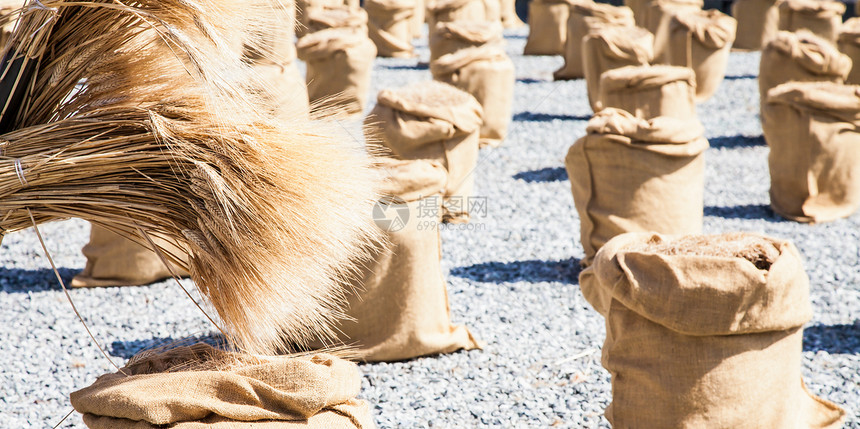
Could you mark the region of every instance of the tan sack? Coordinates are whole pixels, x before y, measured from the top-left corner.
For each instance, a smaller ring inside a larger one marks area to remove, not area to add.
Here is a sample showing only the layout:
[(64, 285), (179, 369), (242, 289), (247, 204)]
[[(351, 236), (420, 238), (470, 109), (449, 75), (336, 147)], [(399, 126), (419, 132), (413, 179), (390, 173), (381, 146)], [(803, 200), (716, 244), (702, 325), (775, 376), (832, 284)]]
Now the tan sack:
[(441, 254), (439, 227), (441, 220), (440, 192), (445, 188), (447, 180), (445, 168), (437, 161), (382, 159), (381, 168), (387, 177), (382, 194), (390, 198), (389, 204), (381, 202), (374, 210), (374, 219), (391, 245), (378, 245), (373, 251), (372, 261), (366, 264), (360, 275), (361, 282), (356, 284), (355, 292), (348, 296), (349, 307), (346, 313), (349, 317), (336, 326), (342, 343), (355, 347), (351, 352), (364, 361), (396, 361), (427, 355), (474, 349), (481, 347), (465, 326), (453, 326), (450, 321), (447, 289), (440, 264)]
[(309, 34), (301, 38), (297, 45), (299, 57), (307, 63), (306, 75), (309, 98), (312, 103), (323, 102), (318, 106), (330, 114), (341, 113), (349, 115), (362, 113), (367, 100), (367, 95), (370, 83), (370, 75), (376, 53), (376, 47), (364, 33), (350, 28), (333, 28)]
[[(157, 253), (149, 248), (92, 223), (89, 243), (83, 247), (82, 252), (87, 259), (85, 269), (71, 280), (71, 287), (99, 287), (144, 285), (172, 277), (171, 268), (176, 275), (183, 277), (188, 276), (188, 272), (173, 263), (169, 269)], [(150, 236), (151, 240), (162, 249), (162, 255), (170, 261), (170, 255), (187, 264), (187, 252), (161, 238)]]
[(500, 23), (499, 0), (429, 0), (427, 4), (427, 20), (430, 33), (430, 37), (432, 37), (437, 25), (444, 22), (456, 22), (460, 21)]
[(425, 24), (426, 16), (426, 4), (425, 0), (416, 0), (415, 3), (414, 13), (411, 19), (411, 27), (412, 35), (413, 39), (420, 38), (422, 34), (423, 25)]
[(710, 98), (716, 91), (724, 77), (732, 44), (735, 38), (737, 23), (735, 19), (716, 10), (679, 12), (669, 19), (668, 25), (662, 26), (655, 38), (655, 60), (660, 63), (692, 68), (696, 78), (696, 100), (701, 102)]
[(860, 84), (860, 18), (851, 18), (844, 23), (838, 38), (838, 49), (852, 60), (852, 64), (859, 64), (856, 66), (852, 66), (851, 70), (845, 80), (845, 83), (853, 85)]
[(602, 3), (583, 3), (572, 4), (567, 24), (567, 32), (564, 57), (565, 61), (564, 65), (553, 73), (554, 80), (578, 79), (584, 77), (583, 58), (583, 40), (588, 34), (601, 28), (614, 26), (631, 28), (635, 27), (632, 10), (626, 7), (618, 7)]
[(656, 0), (650, 2), (644, 20), (644, 27), (656, 35), (659, 31), (660, 27), (668, 24), (669, 19), (677, 13), (702, 10), (704, 4), (704, 0)]
[(528, 4), (529, 12), (527, 17), (529, 28), (529, 32), (524, 49), (524, 55), (564, 55), (567, 35), (567, 22), (571, 5), (578, 0), (531, 0)]
[(443, 193), (443, 220), (447, 222), (468, 222), (467, 199), (471, 197), (474, 184), (473, 171), (477, 163), (479, 138), (483, 112), (481, 106), (473, 96), (450, 85), (435, 81), (422, 81), (397, 89), (387, 89), (379, 92), (376, 105), (365, 121), (369, 141), (378, 141), (392, 152), (396, 158), (407, 160), (423, 159), (441, 162), (448, 172), (448, 180)]
[(473, 95), (483, 108), (483, 124), (480, 130), (480, 146), (498, 147), (506, 137), (508, 127), (512, 119), (513, 90), (515, 81), (514, 64), (502, 48), (496, 46), (469, 47), (443, 56), (431, 63), (431, 72), (435, 80), (450, 84)]
[(307, 20), (307, 32), (311, 33), (331, 28), (350, 28), (358, 30), (367, 35), (368, 14), (364, 9), (351, 9), (344, 6), (336, 9), (319, 9), (310, 11), (306, 14)]
[(795, 32), (802, 29), (807, 30), (836, 44), (839, 29), (842, 24), (842, 16), (846, 9), (845, 4), (836, 0), (782, 0), (778, 3), (779, 15), (779, 30)]
[(777, 34), (779, 23), (779, 11), (777, 5), (777, 0), (735, 0), (731, 7), (731, 14), (737, 21), (737, 33), (733, 47), (737, 49), (756, 51), (761, 49)]
[(340, 0), (295, 0), (295, 19), (297, 23), (295, 30), (298, 37), (302, 37), (306, 34), (310, 32), (309, 19), (308, 14), (317, 11), (342, 8), (344, 2)]
[(583, 41), (583, 69), (586, 82), (589, 102), (594, 112), (602, 110), (602, 104), (598, 102), (599, 96), (600, 77), (606, 71), (628, 66), (647, 66), (653, 59), (653, 35), (642, 27), (621, 27), (609, 26), (588, 34)]
[(632, 113), (636, 116), (647, 120), (661, 116), (673, 117), (684, 120), (697, 121), (694, 99), (695, 93), (694, 72), (690, 68), (670, 66), (628, 66), (607, 71), (601, 74), (598, 103), (601, 108), (617, 108)]
[(653, 0), (624, 0), (622, 5), (629, 7), (633, 12), (636, 26), (645, 28), (646, 24), (646, 19), (650, 5)]
[(588, 123), (587, 134), (571, 146), (565, 160), (565, 166), (569, 176), (576, 209), (580, 219), (580, 239), (585, 252), (584, 266), (590, 264), (599, 248), (612, 238), (626, 232), (649, 231), (677, 234), (701, 233), (703, 219), (704, 169), (704, 152), (709, 146), (707, 140), (702, 137), (704, 131), (701, 124), (694, 120), (687, 121), (669, 117), (660, 117), (647, 121), (621, 110), (609, 108), (597, 113)]
[(759, 75), (760, 105), (764, 106), (765, 97), (771, 89), (781, 84), (789, 82), (843, 82), (851, 69), (852, 63), (850, 58), (842, 54), (828, 41), (803, 30), (796, 33), (780, 32), (762, 51)]
[(487, 45), (496, 45), (503, 46), (503, 30), (501, 24), (483, 21), (455, 21), (451, 22), (438, 22), (429, 37), (430, 58), (431, 62), (446, 54), (453, 53), (463, 48)]
[(614, 428), (780, 428), (784, 429), (839, 428), (846, 412), (834, 404), (808, 393), (801, 378), (803, 328), (812, 317), (808, 281), (800, 254), (790, 242), (749, 234), (733, 234), (677, 237), (648, 233), (630, 233), (613, 238), (598, 253), (593, 265), (579, 275), (583, 296), (605, 317), (606, 331), (601, 363), (611, 373), (612, 399), (604, 414)]
[(136, 429), (168, 427), (172, 429), (233, 428), (273, 428), (367, 429), (375, 427), (367, 402), (356, 399), (361, 386), (361, 377), (355, 364), (327, 354), (298, 357), (292, 356), (265, 356), (226, 352), (201, 343), (160, 352), (144, 351), (133, 357), (120, 372), (102, 375), (92, 385), (71, 394), (71, 402), (76, 411), (82, 413), (85, 424), (91, 429)]
[(414, 56), (412, 42), (412, 26), (411, 21), (415, 6), (415, 0), (365, 0), (365, 6), (368, 16), (368, 35), (377, 47), (377, 55), (381, 57), (409, 58)]
[(764, 135), (769, 147), (769, 164), (771, 179), (770, 198), (773, 211), (788, 219), (804, 222), (826, 222), (849, 216), (860, 207), (860, 86), (850, 86), (831, 83), (787, 83), (770, 90), (762, 113)]
[(506, 28), (519, 28), (525, 25), (525, 24), (519, 17), (516, 12), (515, 0), (500, 0), (500, 17), (502, 25)]

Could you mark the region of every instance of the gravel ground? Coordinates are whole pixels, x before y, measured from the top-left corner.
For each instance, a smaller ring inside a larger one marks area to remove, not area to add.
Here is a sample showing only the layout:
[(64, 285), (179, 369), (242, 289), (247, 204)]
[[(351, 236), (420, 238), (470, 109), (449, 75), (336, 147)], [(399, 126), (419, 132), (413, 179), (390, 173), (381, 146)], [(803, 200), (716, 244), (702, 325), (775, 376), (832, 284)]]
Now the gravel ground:
[[(370, 402), (380, 427), (609, 427), (601, 413), (611, 399), (609, 374), (600, 366), (600, 348), (605, 334), (603, 320), (585, 301), (577, 285), (578, 262), (583, 256), (578, 234), (578, 222), (562, 161), (569, 146), (583, 134), (590, 113), (583, 81), (553, 82), (550, 74), (563, 63), (560, 57), (522, 57), (527, 29), (507, 31), (508, 51), (517, 66), (513, 123), (508, 141), (501, 148), (482, 151), (477, 170), (476, 196), (487, 197), (487, 214), (466, 227), (443, 230), (444, 265), (448, 278), (453, 321), (465, 324), (488, 345), (483, 351), (463, 352), (405, 362), (361, 365), (365, 380), (361, 396)], [(860, 215), (815, 227), (782, 220), (769, 209), (767, 155), (758, 118), (757, 72), (758, 53), (732, 53), (726, 79), (715, 97), (697, 108), (712, 146), (706, 153), (705, 232), (752, 231), (792, 240), (803, 254), (811, 283), (815, 315), (804, 334), (803, 373), (809, 390), (843, 406), (848, 411), (848, 428), (860, 426)], [(32, 230), (7, 235), (2, 243), (0, 285), (0, 427), (51, 427), (71, 411), (68, 394), (93, 382), (96, 376), (112, 370), (71, 311)], [(118, 365), (143, 348), (188, 336), (208, 334), (212, 329), (175, 284), (165, 282), (145, 287), (74, 290), (70, 294), (110, 358)], [(41, 226), (50, 250), (66, 281), (85, 265), (79, 249), (87, 242), (88, 224), (77, 219)], [(430, 72), (415, 60), (377, 59), (372, 91), (430, 78)], [(84, 427), (79, 416), (74, 413), (60, 427)], [(425, 41), (418, 48), (421, 59), (429, 57)]]

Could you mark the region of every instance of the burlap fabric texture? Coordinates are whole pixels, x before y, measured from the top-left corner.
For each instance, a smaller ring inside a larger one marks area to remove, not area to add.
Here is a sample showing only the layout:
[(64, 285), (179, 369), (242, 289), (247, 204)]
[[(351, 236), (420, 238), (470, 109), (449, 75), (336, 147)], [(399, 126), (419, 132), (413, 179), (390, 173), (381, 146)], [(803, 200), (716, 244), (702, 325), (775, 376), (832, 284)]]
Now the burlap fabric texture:
[(633, 28), (635, 24), (632, 10), (627, 7), (618, 7), (601, 3), (587, 3), (583, 2), (573, 4), (570, 9), (567, 25), (567, 32), (564, 57), (565, 61), (564, 65), (553, 73), (554, 80), (578, 79), (584, 77), (583, 54), (583, 40), (588, 34), (601, 28), (615, 26)]
[(621, 110), (609, 108), (597, 113), (588, 123), (587, 134), (571, 146), (565, 159), (565, 166), (570, 180), (575, 206), (580, 219), (580, 239), (585, 252), (584, 266), (590, 264), (596, 253), (611, 238), (627, 232), (651, 231), (675, 234), (692, 234), (701, 232), (703, 216), (704, 162), (703, 152), (710, 146), (703, 136), (703, 127), (699, 122), (668, 117), (660, 117), (647, 121)]
[(761, 49), (776, 35), (779, 25), (779, 11), (777, 5), (777, 0), (735, 0), (731, 7), (731, 14), (737, 21), (737, 32), (733, 47), (742, 50), (756, 51)]
[(415, 0), (366, 0), (365, 6), (368, 16), (368, 35), (377, 47), (377, 55), (381, 57), (409, 58), (414, 56), (412, 41), (412, 25), (411, 21), (415, 7)]
[(500, 17), (502, 25), (506, 28), (519, 28), (525, 25), (525, 24), (519, 17), (516, 12), (515, 4), (515, 0), (500, 0)]
[(512, 118), (513, 91), (515, 81), (514, 64), (501, 47), (495, 46), (482, 46), (461, 49), (453, 53), (444, 55), (431, 63), (431, 72), (435, 80), (450, 84), (471, 94), (481, 104), (483, 112), (483, 123), (480, 129), (480, 146), (498, 147), (505, 138)]
[(361, 377), (355, 364), (328, 354), (299, 357), (268, 357), (226, 352), (201, 343), (183, 346), (160, 352), (143, 352), (132, 358), (122, 371), (101, 376), (90, 386), (70, 394), (74, 409), (83, 414), (84, 421), (91, 429), (133, 429), (156, 428), (185, 429), (220, 428), (285, 428), (366, 429), (375, 427), (367, 403), (356, 399), (361, 385)]
[(851, 18), (844, 23), (838, 37), (838, 49), (852, 60), (852, 64), (858, 64), (858, 66), (852, 66), (851, 70), (845, 79), (845, 83), (853, 85), (860, 85), (860, 18)]
[(649, 233), (630, 233), (613, 238), (598, 253), (593, 265), (579, 276), (584, 297), (605, 317), (606, 337), (602, 350), (602, 365), (612, 374), (612, 402), (604, 413), (613, 427), (636, 428), (839, 428), (845, 412), (837, 406), (808, 393), (801, 378), (802, 325), (812, 318), (808, 281), (799, 252), (791, 243), (750, 234), (675, 237)]
[(478, 22), (501, 23), (499, 7), (500, 5), (499, 0), (428, 0), (427, 5), (427, 22), (431, 39), (439, 23), (456, 22), (464, 21), (471, 22)]
[(441, 220), (441, 193), (448, 182), (446, 169), (438, 161), (382, 159), (380, 170), (384, 172), (383, 199), (374, 210), (374, 218), (390, 244), (379, 244), (372, 250), (372, 259), (360, 273), (360, 282), (348, 297), (349, 308), (346, 312), (350, 320), (343, 320), (337, 327), (342, 342), (355, 347), (351, 351), (360, 359), (367, 361), (396, 361), (427, 355), (474, 349), (481, 347), (465, 326), (453, 326), (450, 320), (447, 290), (440, 263), (441, 255), (439, 224)]
[(360, 30), (348, 28), (332, 28), (309, 34), (301, 38), (297, 45), (299, 57), (307, 63), (306, 77), (309, 99), (330, 114), (344, 114), (348, 115), (361, 114), (366, 103), (373, 61), (376, 56), (376, 45)]
[(789, 219), (804, 222), (826, 222), (849, 216), (860, 207), (860, 86), (851, 86), (832, 83), (788, 83), (772, 89), (762, 110), (764, 135), (770, 149), (768, 158), (771, 178), (770, 205), (776, 213)]
[(655, 0), (649, 2), (646, 15), (644, 19), (644, 27), (654, 34), (658, 33), (661, 26), (667, 25), (672, 16), (679, 13), (686, 12), (694, 12), (702, 9), (704, 5), (703, 0)]
[(412, 35), (413, 39), (422, 37), (422, 28), (426, 21), (426, 0), (416, 0), (415, 5), (414, 13), (411, 19), (411, 27)]
[(695, 93), (695, 82), (694, 73), (690, 68), (671, 66), (628, 66), (607, 71), (601, 74), (598, 103), (603, 108), (619, 108), (646, 120), (662, 116), (674, 117), (682, 120), (697, 121), (694, 101)]
[(600, 77), (606, 71), (628, 66), (647, 66), (653, 59), (653, 35), (642, 27), (622, 27), (610, 26), (591, 33), (584, 38), (582, 43), (583, 55), (583, 69), (587, 87), (589, 102), (593, 110), (597, 112), (603, 108), (599, 100)]
[[(185, 270), (173, 263), (169, 269), (156, 252), (149, 248), (99, 226), (92, 224), (89, 243), (83, 247), (82, 252), (87, 259), (84, 270), (75, 276), (70, 283), (72, 287), (89, 287), (134, 286), (148, 284), (171, 277), (171, 268), (177, 276), (189, 276)], [(187, 252), (161, 238), (150, 236), (153, 243), (162, 248), (162, 255), (169, 261), (168, 255), (172, 255), (187, 264)]]
[(841, 53), (828, 41), (805, 31), (800, 31), (796, 33), (779, 32), (775, 38), (769, 42), (762, 52), (759, 76), (759, 86), (761, 106), (765, 104), (765, 98), (771, 89), (781, 84), (789, 82), (835, 82), (840, 83), (844, 81), (852, 67), (852, 62), (849, 57)]
[(316, 9), (306, 13), (307, 33), (312, 33), (323, 30), (333, 28), (353, 28), (367, 35), (368, 14), (364, 9), (353, 9), (343, 6), (338, 8), (324, 9)]
[(652, 0), (624, 0), (622, 5), (629, 7), (633, 12), (636, 26), (646, 28), (646, 20), (648, 12), (648, 9)]
[(529, 32), (524, 49), (524, 55), (564, 55), (567, 36), (567, 23), (570, 7), (577, 0), (531, 0), (528, 4), (529, 9), (528, 18)]
[(307, 33), (311, 32), (309, 22), (309, 14), (314, 12), (332, 9), (341, 9), (344, 5), (344, 1), (340, 0), (295, 0), (295, 19), (297, 24), (294, 30), (299, 37), (303, 37)]
[(696, 79), (696, 100), (701, 102), (713, 96), (724, 77), (732, 44), (735, 38), (737, 23), (735, 19), (716, 10), (679, 12), (670, 18), (667, 25), (663, 25), (655, 37), (655, 61), (659, 63), (692, 68)]
[(842, 16), (846, 9), (845, 4), (836, 0), (780, 0), (778, 4), (779, 14), (779, 30), (794, 32), (805, 29), (833, 43), (836, 42), (839, 30), (842, 23)]
[(434, 81), (415, 82), (399, 89), (388, 89), (380, 91), (377, 98), (377, 104), (365, 120), (369, 141), (378, 141), (390, 150), (396, 158), (405, 160), (422, 159), (440, 162), (448, 171), (448, 180), (442, 195), (443, 220), (447, 222), (468, 222), (467, 200), (471, 197), (474, 184), (473, 171), (477, 163), (479, 136), (483, 112), (480, 104), (472, 95), (445, 83)]
[(502, 27), (499, 23), (483, 21), (454, 21), (452, 22), (438, 22), (429, 37), (430, 61), (434, 61), (443, 55), (453, 53), (463, 48), (488, 45), (504, 45)]

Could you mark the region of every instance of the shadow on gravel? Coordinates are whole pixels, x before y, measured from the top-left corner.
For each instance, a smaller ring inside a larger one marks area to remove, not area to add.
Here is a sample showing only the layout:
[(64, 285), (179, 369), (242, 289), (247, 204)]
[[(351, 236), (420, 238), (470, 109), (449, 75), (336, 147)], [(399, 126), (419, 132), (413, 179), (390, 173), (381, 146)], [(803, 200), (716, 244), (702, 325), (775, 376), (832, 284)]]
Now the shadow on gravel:
[(386, 69), (391, 70), (429, 70), (429, 64), (427, 63), (420, 62), (413, 65), (391, 65), (381, 64), (380, 66)]
[(540, 169), (521, 172), (513, 175), (514, 179), (522, 180), (529, 183), (553, 182), (564, 181), (568, 180), (568, 176), (564, 167), (548, 167)]
[(712, 148), (739, 148), (748, 147), (767, 146), (763, 136), (752, 137), (744, 136), (733, 136), (731, 137), (719, 137), (708, 139), (709, 143)]
[(769, 205), (759, 204), (744, 205), (721, 207), (717, 206), (704, 206), (704, 215), (707, 216), (719, 217), (727, 219), (760, 219), (775, 222), (782, 222), (786, 220), (775, 214)]
[(538, 83), (551, 82), (546, 80), (541, 79), (529, 78), (517, 78), (516, 81), (522, 83), (530, 84), (534, 83)]
[(724, 79), (727, 80), (740, 80), (753, 79), (757, 79), (757, 75), (738, 75), (734, 76), (725, 76)]
[(191, 345), (199, 342), (203, 342), (219, 348), (226, 344), (226, 338), (222, 335), (217, 333), (213, 333), (208, 335), (194, 336), (180, 338), (164, 337), (158, 337), (149, 339), (126, 341), (114, 341), (106, 351), (112, 356), (128, 359), (142, 351), (168, 346), (170, 348), (174, 347)]
[[(62, 289), (52, 269), (27, 270), (14, 268), (10, 269), (0, 268), (0, 292), (11, 293), (20, 293), (37, 292)], [(78, 273), (81, 269), (61, 268), (58, 271), (64, 283), (68, 286), (73, 276)]]
[(860, 322), (856, 322), (851, 325), (846, 324), (834, 325), (815, 325), (804, 329), (803, 350), (812, 352), (823, 351), (833, 354), (860, 354)]
[(537, 260), (530, 260), (510, 262), (491, 262), (475, 264), (470, 266), (453, 268), (450, 272), (451, 275), (480, 282), (491, 283), (500, 283), (522, 281), (535, 283), (540, 282), (559, 282), (569, 284), (578, 284), (578, 276), (581, 270), (580, 261), (577, 257), (564, 260), (551, 261)]
[(555, 120), (574, 121), (585, 121), (590, 120), (591, 116), (582, 115), (582, 116), (558, 114), (534, 113), (530, 112), (521, 112), (512, 116), (514, 121), (546, 122)]

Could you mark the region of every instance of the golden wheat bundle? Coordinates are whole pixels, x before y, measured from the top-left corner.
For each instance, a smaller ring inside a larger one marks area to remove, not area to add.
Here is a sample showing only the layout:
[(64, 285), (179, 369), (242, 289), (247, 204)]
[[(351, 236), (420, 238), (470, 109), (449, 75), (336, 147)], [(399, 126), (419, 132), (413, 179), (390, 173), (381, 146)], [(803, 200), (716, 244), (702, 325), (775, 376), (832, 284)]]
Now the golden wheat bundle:
[[(23, 7), (20, 20), (6, 48), (0, 92), (3, 109), (0, 118), (0, 227), (4, 233), (31, 226), (30, 212), (37, 223), (71, 217), (84, 218), (146, 245), (151, 234), (190, 250), (190, 275), (221, 317), (230, 340), (247, 351), (269, 353), (286, 343), (300, 343), (331, 335), (327, 324), (338, 315), (343, 281), (354, 271), (350, 263), (374, 235), (369, 215), (374, 197), (372, 172), (364, 148), (334, 134), (335, 128), (303, 120), (275, 121), (264, 113), (272, 110), (253, 89), (260, 87), (234, 47), (236, 40), (254, 44), (241, 34), (264, 34), (261, 28), (249, 32), (249, 26), (265, 25), (265, 9), (226, 1), (190, 0), (34, 1)], [(176, 264), (182, 259), (168, 253), (165, 257)]]

